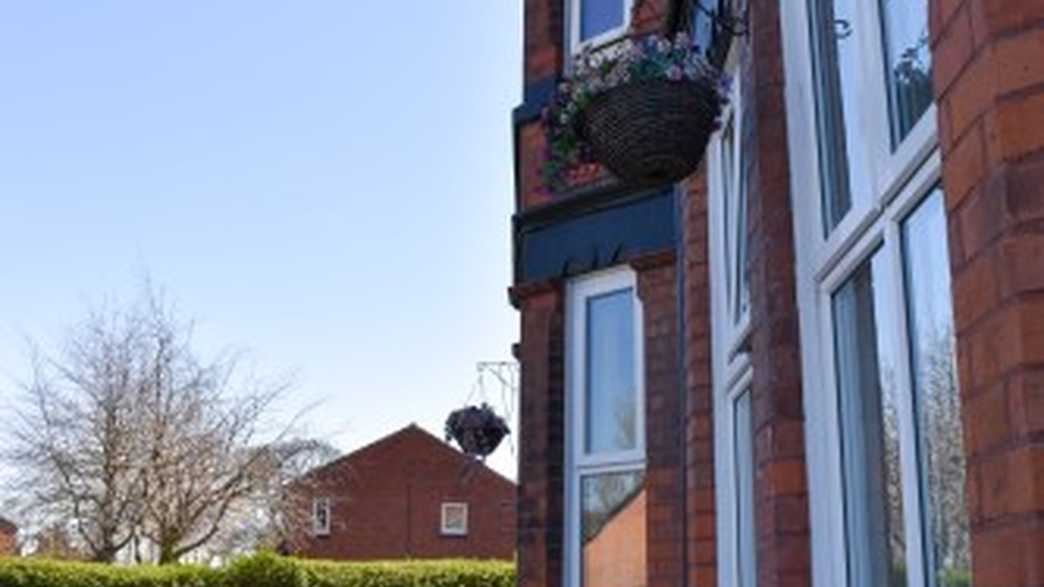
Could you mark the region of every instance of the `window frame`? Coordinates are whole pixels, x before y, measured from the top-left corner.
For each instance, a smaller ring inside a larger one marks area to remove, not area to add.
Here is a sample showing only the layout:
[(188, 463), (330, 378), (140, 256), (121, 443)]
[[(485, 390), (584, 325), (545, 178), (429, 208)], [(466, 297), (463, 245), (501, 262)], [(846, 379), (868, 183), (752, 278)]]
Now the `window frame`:
[[(813, 251), (816, 266), (829, 266), (852, 245), (853, 236), (865, 230), (898, 195), (938, 146), (937, 106), (933, 103), (899, 144), (893, 145), (890, 95), (885, 76), (886, 68), (882, 13), (879, 1), (859, 2), (857, 9), (861, 22), (875, 23), (869, 27), (852, 27), (862, 58), (858, 77), (864, 106), (858, 114), (859, 128), (847, 130), (860, 134), (869, 146), (868, 176), (875, 179), (869, 187), (869, 195), (864, 191), (851, 189), (851, 208), (829, 233), (824, 235), (825, 214), (820, 201), (808, 204), (809, 197), (795, 199), (795, 211), (814, 216), (815, 224), (809, 226), (816, 238), (806, 245)], [(812, 0), (800, 0), (787, 5), (782, 11), (785, 67), (788, 78), (796, 81), (786, 86), (788, 129), (793, 179), (799, 178), (809, 187), (795, 192), (822, 195), (824, 188), (819, 138), (822, 131), (817, 107), (819, 88), (815, 68), (822, 62), (816, 51), (811, 22)], [(876, 79), (881, 83), (864, 83)]]
[[(747, 292), (746, 308), (740, 311), (740, 272), (747, 269), (739, 267), (740, 240), (745, 243), (746, 258), (749, 262), (749, 239), (748, 235), (750, 204), (749, 197), (750, 187), (747, 172), (747, 155), (743, 139), (745, 131), (741, 76), (736, 75), (739, 60), (737, 51), (732, 50), (724, 71), (731, 71), (733, 80), (729, 102), (723, 111), (721, 128), (712, 136), (708, 150), (707, 176), (709, 192), (708, 207), (710, 249), (711, 259), (724, 259), (723, 263), (711, 263), (712, 294), (717, 296), (720, 302), (715, 308), (714, 316), (723, 315), (728, 318), (718, 325), (721, 333), (715, 342), (727, 348), (726, 359), (719, 367), (727, 368), (727, 379), (738, 375), (730, 366), (734, 358), (743, 351), (751, 332), (750, 309), (750, 283), (746, 280)], [(727, 179), (722, 170), (726, 157), (723, 135), (731, 123), (732, 127), (731, 164)], [(743, 213), (748, 217), (741, 222), (738, 203), (744, 199)]]
[[(331, 501), (329, 497), (322, 496), (313, 498), (312, 503), (312, 532), (314, 536), (321, 537), (330, 536), (332, 527), (332, 508)], [(325, 513), (325, 523), (320, 523), (320, 510)]]
[(790, 80), (785, 89), (795, 229), (797, 287), (802, 353), (806, 442), (812, 536), (813, 585), (824, 587), (849, 584), (842, 452), (832, 297), (872, 254), (884, 255), (888, 286), (884, 292), (897, 313), (877, 321), (876, 330), (896, 346), (896, 379), (900, 387), (900, 451), (908, 580), (910, 585), (932, 585), (929, 526), (924, 522), (929, 505), (921, 483), (919, 435), (910, 359), (909, 298), (905, 288), (901, 224), (940, 185), (941, 157), (938, 149), (937, 108), (933, 102), (899, 145), (893, 145), (882, 14), (880, 1), (858, 3), (859, 19), (874, 26), (856, 28), (864, 58), (858, 77), (880, 83), (864, 83), (858, 130), (870, 144), (868, 196), (859, 201), (853, 189), (851, 209), (829, 233), (825, 234), (819, 118), (817, 108), (816, 63), (811, 24), (812, 0), (789, 3), (781, 12), (785, 73)]
[[(744, 354), (740, 360), (742, 364), (735, 379), (728, 382), (715, 382), (714, 415), (716, 502), (717, 510), (720, 514), (717, 521), (717, 554), (719, 562), (718, 585), (732, 587), (740, 584), (740, 577), (746, 575), (741, 568), (744, 563), (753, 564), (752, 574), (756, 577), (756, 554), (744, 560), (739, 550), (740, 533), (739, 472), (739, 459), (744, 457), (739, 454), (735, 424), (737, 411), (736, 406), (738, 400), (743, 394), (752, 394), (753, 373), (749, 361), (749, 355)], [(752, 437), (750, 441), (752, 449), (754, 441), (753, 399), (751, 395)], [(751, 453), (752, 464), (756, 472), (756, 461)], [(756, 503), (749, 503), (747, 507), (756, 507)], [(756, 482), (752, 494), (756, 496)]]
[[(469, 507), (467, 502), (452, 501), (454, 502), (442, 502), (440, 510), (440, 534), (444, 536), (451, 536), (458, 537), (467, 536), (469, 532)], [(459, 508), (463, 516), (463, 524), (461, 528), (454, 528), (448, 525), (448, 512), (455, 508)]]
[[(709, 243), (712, 346), (711, 350), (714, 423), (714, 439), (717, 521), (717, 555), (719, 562), (718, 585), (731, 587), (739, 584), (743, 559), (739, 551), (740, 530), (738, 491), (738, 448), (735, 428), (736, 400), (745, 393), (752, 393), (753, 370), (747, 343), (751, 332), (749, 297), (745, 312), (736, 321), (738, 293), (735, 289), (739, 276), (736, 272), (739, 239), (749, 240), (745, 223), (738, 222), (737, 188), (742, 185), (742, 197), (747, 198), (745, 210), (749, 216), (749, 180), (745, 169), (743, 89), (739, 69), (739, 44), (733, 43), (724, 70), (731, 73), (733, 81), (729, 103), (722, 115), (723, 125), (712, 137), (708, 150), (708, 231)], [(727, 172), (722, 172), (726, 154), (723, 136), (731, 121), (733, 127), (732, 164)], [(730, 182), (733, 191), (730, 203), (726, 193), (726, 181)], [(756, 566), (756, 554), (746, 561)]]
[[(566, 46), (569, 47), (570, 56), (575, 56), (587, 49), (594, 50), (609, 44), (626, 35), (632, 24), (632, 14), (635, 0), (615, 0), (623, 3), (623, 21), (619, 26), (586, 40), (581, 40), (581, 12), (583, 0), (564, 0), (565, 5), (566, 25), (564, 29), (566, 33)], [(566, 64), (570, 63), (572, 59), (567, 59)]]
[[(587, 476), (609, 473), (626, 473), (646, 470), (645, 433), (645, 392), (643, 307), (638, 293), (636, 272), (628, 265), (596, 272), (572, 279), (566, 284), (565, 325), (565, 428), (564, 432), (565, 462), (565, 500), (563, 528), (563, 577), (565, 586), (579, 586), (581, 581), (580, 491), (582, 479)], [(635, 417), (636, 447), (631, 450), (586, 456), (584, 443), (586, 436), (585, 421), (587, 300), (630, 288), (632, 294), (633, 312), (636, 410)]]

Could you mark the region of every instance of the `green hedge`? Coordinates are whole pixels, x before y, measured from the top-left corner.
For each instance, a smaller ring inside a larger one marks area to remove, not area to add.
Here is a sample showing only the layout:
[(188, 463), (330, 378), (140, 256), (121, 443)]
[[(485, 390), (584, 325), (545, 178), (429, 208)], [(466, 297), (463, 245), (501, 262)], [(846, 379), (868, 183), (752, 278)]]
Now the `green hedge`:
[(0, 559), (0, 586), (5, 587), (513, 587), (515, 580), (514, 565), (505, 562), (453, 561), (423, 561), (348, 563), (305, 561), (262, 554), (241, 559), (223, 569), (213, 569), (191, 566), (152, 567), (127, 567), (45, 561), (29, 559)]

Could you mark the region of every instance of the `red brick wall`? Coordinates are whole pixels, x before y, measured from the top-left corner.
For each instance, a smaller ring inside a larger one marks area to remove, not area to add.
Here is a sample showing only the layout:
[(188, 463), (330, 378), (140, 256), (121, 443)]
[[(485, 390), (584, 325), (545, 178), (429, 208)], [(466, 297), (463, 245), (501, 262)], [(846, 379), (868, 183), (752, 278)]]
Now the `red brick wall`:
[(5, 528), (0, 528), (0, 557), (14, 555), (16, 546), (15, 533), (9, 531)]
[[(357, 452), (318, 472), (308, 483), (308, 493), (331, 498), (331, 534), (327, 536), (308, 536), (299, 541), (299, 555), (316, 558), (358, 560), (405, 558), (513, 558), (515, 551), (515, 485), (484, 466), (475, 463), (416, 426), (411, 426)], [(465, 537), (440, 535), (442, 502), (464, 502), (468, 504), (468, 533)]]
[(521, 314), (521, 339), (516, 348), (516, 356), (521, 365), (519, 456), (518, 548), (518, 586), (523, 587), (558, 587), (562, 581), (562, 568), (564, 428), (564, 310), (563, 290), (560, 284), (548, 284), (538, 287), (513, 289), (513, 296)]
[(780, 1), (755, 0), (750, 3), (750, 35), (742, 40), (745, 50), (742, 64), (745, 143), (748, 147), (749, 209), (748, 227), (751, 325), (752, 398), (753, 408), (758, 585), (764, 587), (811, 584), (811, 553), (805, 451), (802, 375), (791, 198), (780, 15)]
[(683, 327), (686, 403), (685, 410), (686, 418), (685, 433), (686, 455), (687, 577), (689, 585), (717, 585), (716, 564), (716, 524), (713, 427), (713, 397), (711, 359), (711, 344), (708, 242), (707, 189), (705, 170), (701, 168), (686, 184), (682, 199), (682, 254), (684, 265), (684, 322)]
[(644, 341), (647, 520), (647, 567), (649, 587), (675, 587), (683, 580), (684, 532), (685, 501), (682, 466), (684, 458), (683, 431), (684, 409), (678, 361), (678, 308), (675, 257), (673, 253), (637, 260), (632, 263), (638, 274), (638, 295), (642, 302)]
[(1044, 3), (1037, 0), (932, 0), (930, 23), (945, 191), (947, 204), (959, 372), (968, 465), (968, 496), (972, 527), (974, 585), (1024, 587), (1044, 584), (1044, 457), (1044, 251)]

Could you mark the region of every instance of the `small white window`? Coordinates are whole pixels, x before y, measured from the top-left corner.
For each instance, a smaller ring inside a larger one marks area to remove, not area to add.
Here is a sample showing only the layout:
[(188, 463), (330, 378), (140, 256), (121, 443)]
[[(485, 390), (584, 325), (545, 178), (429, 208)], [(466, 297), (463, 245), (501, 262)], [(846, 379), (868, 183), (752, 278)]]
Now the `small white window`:
[(575, 54), (588, 47), (597, 48), (613, 41), (625, 34), (630, 24), (630, 17), (633, 0), (565, 0), (569, 11), (569, 28), (570, 46)]
[(466, 536), (468, 533), (468, 504), (455, 502), (442, 503), (441, 512), (441, 532), (443, 535), (456, 536)]
[(580, 277), (569, 283), (567, 302), (567, 412), (565, 585), (569, 587), (611, 585), (644, 585), (647, 574), (645, 551), (633, 547), (646, 541), (646, 512), (642, 320), (642, 306), (637, 294), (636, 273), (627, 267)]
[(313, 533), (318, 536), (329, 536), (331, 527), (331, 517), (330, 500), (326, 497), (321, 497), (313, 499), (312, 516), (312, 521)]

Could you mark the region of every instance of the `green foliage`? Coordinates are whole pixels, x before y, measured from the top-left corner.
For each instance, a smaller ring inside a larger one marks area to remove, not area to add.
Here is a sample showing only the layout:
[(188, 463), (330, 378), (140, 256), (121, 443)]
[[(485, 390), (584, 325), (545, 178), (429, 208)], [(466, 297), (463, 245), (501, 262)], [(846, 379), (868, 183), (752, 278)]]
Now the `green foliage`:
[(969, 570), (955, 569), (946, 569), (939, 572), (938, 577), (938, 585), (941, 587), (971, 587), (972, 583)]
[(546, 150), (542, 172), (543, 186), (552, 192), (567, 187), (569, 171), (578, 165), (595, 162), (590, 144), (581, 129), (583, 113), (596, 97), (624, 85), (653, 80), (667, 80), (679, 83), (698, 83), (707, 85), (714, 89), (723, 104), (728, 93), (728, 81), (717, 68), (708, 63), (684, 31), (672, 39), (653, 34), (637, 41), (627, 37), (619, 45), (592, 51), (588, 49), (576, 57), (570, 76), (562, 80), (552, 98), (541, 114), (546, 141)]
[(242, 558), (221, 570), (194, 566), (148, 566), (126, 567), (81, 563), (72, 563), (27, 559), (0, 559), (0, 586), (7, 587), (514, 587), (515, 572), (513, 563), (461, 560), (348, 563), (297, 560), (268, 554)]
[(0, 559), (0, 584), (4, 587), (212, 587), (220, 585), (221, 573), (208, 568), (192, 566), (175, 566), (163, 567), (147, 566), (125, 567), (87, 563), (62, 562), (34, 559), (13, 559)]

